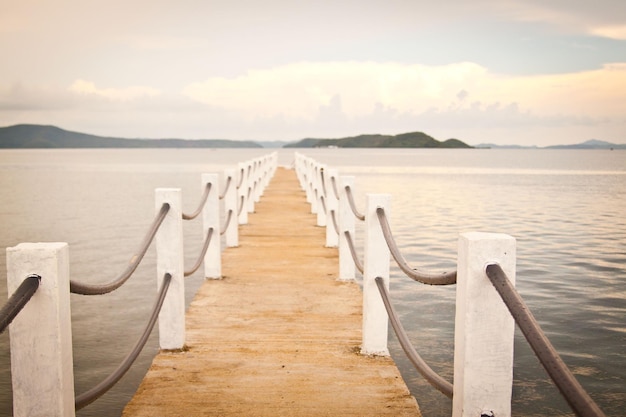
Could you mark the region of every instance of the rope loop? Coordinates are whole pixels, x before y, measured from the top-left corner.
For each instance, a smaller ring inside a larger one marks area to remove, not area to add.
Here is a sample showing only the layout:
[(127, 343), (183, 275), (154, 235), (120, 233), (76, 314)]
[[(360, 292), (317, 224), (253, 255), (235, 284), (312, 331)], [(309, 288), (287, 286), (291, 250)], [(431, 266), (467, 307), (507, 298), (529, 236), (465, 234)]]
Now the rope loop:
[(202, 211), (204, 207), (209, 196), (212, 184), (211, 183), (207, 183), (200, 202), (198, 207), (196, 211), (195, 211), (191, 214), (187, 214), (183, 213), (182, 216), (183, 220), (192, 220), (196, 218)]
[(165, 273), (163, 281), (157, 299), (153, 308), (152, 313), (144, 331), (129, 354), (124, 359), (120, 364), (117, 369), (96, 386), (84, 393), (76, 397), (75, 402), (75, 409), (79, 410), (90, 404), (99, 398), (118, 382), (130, 368), (144, 347), (154, 327), (161, 309), (172, 278), (171, 274)]
[(359, 271), (361, 273), (365, 272), (364, 271), (363, 263), (360, 260), (357, 255), (354, 243), (351, 235), (349, 231), (345, 231), (344, 234), (350, 250), (355, 266)]
[(227, 217), (225, 224), (220, 233), (220, 235), (224, 235), (226, 232), (230, 224), (232, 216), (233, 216), (233, 210), (231, 209), (229, 209)]
[(365, 215), (358, 211), (355, 203), (351, 188), (348, 184), (347, 186), (346, 184), (345, 189), (349, 204), (353, 213), (358, 220), (364, 221), (365, 219)]
[(189, 270), (184, 270), (184, 276), (187, 277), (191, 275), (197, 271), (202, 264), (207, 251), (213, 234), (214, 228), (210, 227), (207, 232), (207, 234), (200, 254), (193, 267)]
[(452, 272), (439, 274), (420, 271), (410, 267), (399, 250), (393, 236), (383, 207), (378, 207), (376, 211), (386, 242), (394, 259), (399, 267), (407, 276), (416, 281), (430, 285), (448, 285), (456, 283), (456, 271)]
[(388, 292), (384, 284), (384, 279), (376, 276), (375, 281), (389, 317), (391, 323), (399, 342), (405, 353), (416, 369), (429, 383), (449, 398), (453, 398), (453, 385), (444, 379), (434, 371), (429, 366), (421, 357), (414, 348), (409, 340), (408, 336), (400, 321), (398, 316), (389, 298)]
[(232, 181), (232, 177), (229, 175), (227, 178), (225, 187), (224, 188), (223, 195), (222, 193), (219, 197), (220, 200), (223, 200), (225, 197), (227, 193), (229, 188)]
[(165, 218), (170, 208), (169, 203), (164, 203), (159, 212), (155, 218), (138, 251), (131, 259), (128, 266), (119, 276), (109, 283), (103, 284), (86, 284), (70, 280), (70, 292), (75, 294), (88, 295), (101, 295), (109, 293), (121, 287), (130, 277), (139, 265), (146, 253), (158, 230)]

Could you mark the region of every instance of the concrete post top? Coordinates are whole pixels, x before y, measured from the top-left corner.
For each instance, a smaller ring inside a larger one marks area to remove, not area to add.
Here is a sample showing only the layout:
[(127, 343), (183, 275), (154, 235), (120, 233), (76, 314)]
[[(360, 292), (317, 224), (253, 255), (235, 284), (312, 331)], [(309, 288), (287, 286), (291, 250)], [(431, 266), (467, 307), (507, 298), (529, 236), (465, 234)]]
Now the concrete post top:
[(515, 241), (515, 238), (507, 234), (498, 233), (478, 232), (467, 232), (459, 234), (459, 237), (468, 241), (489, 240), (510, 240)]
[(7, 252), (27, 250), (55, 250), (63, 248), (68, 246), (68, 243), (64, 242), (24, 242), (12, 247), (6, 247)]

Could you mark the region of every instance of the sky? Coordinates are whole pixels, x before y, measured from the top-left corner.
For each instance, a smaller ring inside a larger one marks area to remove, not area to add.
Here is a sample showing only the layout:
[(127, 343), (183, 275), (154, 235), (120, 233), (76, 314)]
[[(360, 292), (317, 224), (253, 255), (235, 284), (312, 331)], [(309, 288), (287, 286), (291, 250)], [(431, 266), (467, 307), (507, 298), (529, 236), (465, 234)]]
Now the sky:
[(454, 137), (472, 145), (484, 143), (549, 146), (596, 139), (626, 144), (626, 2), (622, 0), (383, 0), (305, 1), (289, 0), (0, 0), (0, 127), (26, 123), (54, 125), (69, 130), (114, 137), (257, 140), (293, 141), (308, 137), (335, 138), (368, 133), (395, 134), (421, 130), (441, 141)]

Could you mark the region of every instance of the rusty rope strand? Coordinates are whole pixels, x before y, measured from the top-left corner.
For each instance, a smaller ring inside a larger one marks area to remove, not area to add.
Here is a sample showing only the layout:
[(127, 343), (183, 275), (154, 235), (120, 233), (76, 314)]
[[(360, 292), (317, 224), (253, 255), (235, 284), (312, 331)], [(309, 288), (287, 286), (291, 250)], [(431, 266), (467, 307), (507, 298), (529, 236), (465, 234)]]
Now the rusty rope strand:
[(417, 270), (410, 267), (399, 250), (393, 236), (384, 210), (382, 207), (378, 207), (376, 211), (386, 242), (394, 259), (400, 268), (409, 278), (422, 283), (430, 285), (448, 285), (456, 283), (456, 271), (452, 272), (436, 274), (437, 273), (430, 273)]
[(193, 267), (189, 270), (184, 270), (184, 276), (187, 277), (191, 275), (197, 271), (202, 264), (210, 243), (213, 234), (214, 228), (210, 227), (207, 232), (207, 234), (200, 254), (196, 262)]
[(394, 308), (390, 301), (388, 292), (384, 285), (384, 280), (380, 277), (376, 277), (375, 280), (380, 293), (391, 323), (399, 342), (405, 353), (414, 366), (427, 381), (433, 386), (449, 398), (453, 397), (453, 385), (444, 379), (434, 371), (429, 366), (421, 357), (414, 348), (409, 340), (407, 335), (400, 321)]
[(353, 213), (358, 220), (364, 221), (365, 219), (365, 215), (360, 213), (357, 209), (356, 206), (353, 195), (352, 196), (352, 191), (350, 186), (346, 185), (345, 189), (349, 204)]
[(502, 269), (499, 264), (491, 264), (486, 266), (486, 274), (502, 299), (537, 357), (574, 412), (579, 416), (586, 417), (604, 417), (605, 415), (576, 379), (548, 339), (524, 301)]
[(183, 213), (181, 217), (185, 220), (192, 220), (196, 218), (202, 211), (204, 207), (209, 196), (212, 184), (211, 183), (207, 183), (199, 204), (199, 205), (196, 211), (191, 214), (187, 214)]
[(109, 283), (105, 284), (86, 284), (70, 280), (70, 292), (83, 295), (102, 295), (114, 291), (125, 283), (134, 272), (145, 255), (149, 247), (165, 217), (170, 208), (169, 203), (164, 203), (154, 220), (138, 251), (131, 259), (128, 266), (119, 276)]
[(345, 231), (344, 233), (354, 262), (357, 269), (362, 273), (364, 272), (364, 268), (362, 263), (359, 259), (356, 252), (355, 246), (349, 231)]
[(242, 194), (240, 197), (240, 202), (238, 210), (238, 215), (241, 215), (242, 211), (244, 207), (245, 198)]
[(90, 404), (104, 394), (120, 380), (130, 368), (142, 350), (146, 343), (151, 332), (152, 332), (160, 311), (172, 278), (171, 274), (166, 273), (159, 292), (148, 323), (143, 333), (138, 340), (132, 351), (128, 354), (115, 371), (93, 388), (75, 398), (75, 409), (79, 410)]
[(40, 284), (41, 276), (34, 274), (30, 274), (21, 283), (5, 304), (0, 311), (0, 333), (3, 333), (4, 331), (14, 319), (23, 309), (37, 290)]

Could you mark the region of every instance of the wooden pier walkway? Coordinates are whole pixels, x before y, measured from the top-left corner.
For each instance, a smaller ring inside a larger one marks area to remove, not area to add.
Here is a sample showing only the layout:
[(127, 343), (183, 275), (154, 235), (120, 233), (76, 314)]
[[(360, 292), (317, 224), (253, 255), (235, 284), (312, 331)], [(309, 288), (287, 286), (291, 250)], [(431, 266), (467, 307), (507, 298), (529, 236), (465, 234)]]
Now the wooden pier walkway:
[(247, 224), (240, 227), (239, 247), (224, 250), (222, 260), (223, 279), (205, 281), (188, 309), (186, 318), (188, 350), (181, 352), (162, 352), (158, 354), (134, 397), (125, 408), (123, 416), (314, 416), (420, 416), (419, 409), (391, 358), (360, 356), (362, 307), (362, 293), (357, 283), (337, 281), (338, 266), (337, 249), (325, 248), (325, 229), (315, 226), (316, 217), (312, 215), (293, 171), (279, 168)]

